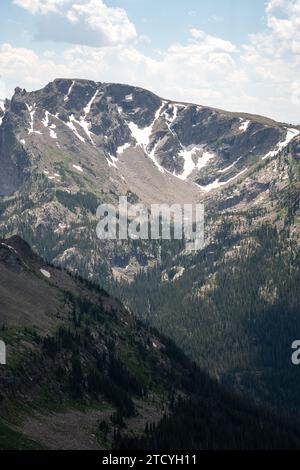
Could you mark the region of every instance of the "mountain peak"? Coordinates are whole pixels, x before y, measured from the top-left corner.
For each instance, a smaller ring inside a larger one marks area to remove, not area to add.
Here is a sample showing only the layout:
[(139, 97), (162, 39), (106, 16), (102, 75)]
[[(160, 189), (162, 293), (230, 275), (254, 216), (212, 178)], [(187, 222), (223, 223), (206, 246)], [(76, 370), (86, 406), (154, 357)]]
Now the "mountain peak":
[[(11, 194), (23, 181), (33, 162), (44, 167), (42, 171), (50, 181), (57, 183), (61, 181), (60, 172), (50, 168), (51, 163), (41, 162), (40, 156), (50, 151), (62, 155), (73, 155), (69, 170), (98, 178), (97, 169), (102, 174), (112, 175), (117, 185), (128, 183), (128, 190), (133, 191), (139, 177), (151, 173), (151, 179), (158, 179), (160, 187), (181, 186), (179, 181), (193, 183), (192, 193), (204, 194), (217, 191), (245, 179), (255, 164), (276, 157), (299, 134), (299, 130), (261, 117), (228, 112), (194, 104), (180, 103), (163, 99), (144, 89), (123, 84), (111, 84), (82, 79), (58, 78), (40, 90), (28, 93), (18, 88), (10, 104), (1, 118), (0, 165), (11, 166), (10, 177), (0, 182), (0, 194)], [(12, 155), (20, 168), (17, 173), (13, 168)], [(186, 185), (186, 191), (191, 195), (190, 185)], [(133, 174), (138, 167), (140, 174)]]

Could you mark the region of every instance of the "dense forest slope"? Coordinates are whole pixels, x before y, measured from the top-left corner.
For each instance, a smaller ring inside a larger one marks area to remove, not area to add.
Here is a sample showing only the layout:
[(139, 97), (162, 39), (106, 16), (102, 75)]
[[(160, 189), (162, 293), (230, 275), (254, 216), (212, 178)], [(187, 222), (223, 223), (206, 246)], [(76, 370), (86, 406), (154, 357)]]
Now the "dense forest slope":
[(300, 435), (292, 421), (288, 422), (262, 411), (224, 391), (220, 385), (198, 369), (171, 341), (139, 322), (116, 300), (97, 287), (43, 262), (22, 239), (15, 237), (0, 243), (1, 315), (1, 338), (7, 343), (7, 365), (0, 368), (1, 397), (0, 406), (0, 449), (74, 448), (99, 449), (138, 446), (144, 448), (186, 447), (195, 448), (300, 448)]
[[(291, 343), (300, 336), (299, 310), (300, 260), (299, 242), (300, 228), (300, 180), (299, 161), (295, 147), (285, 150), (275, 164), (281, 169), (282, 179), (275, 178), (267, 192), (259, 195), (259, 202), (254, 205), (239, 200), (235, 206), (220, 210), (221, 196), (207, 205), (206, 233), (207, 243), (205, 249), (193, 255), (185, 256), (183, 244), (162, 244), (162, 262), (153, 269), (141, 272), (130, 285), (123, 282), (110, 288), (142, 317), (169, 335), (204, 368), (212, 375), (244, 394), (250, 394), (258, 401), (290, 414), (299, 414), (298, 390), (300, 377), (298, 369), (291, 362)], [(239, 192), (249, 196), (242, 184), (239, 188)], [(265, 168), (256, 173), (256, 179), (260, 172), (267, 173)], [(145, 311), (144, 304), (145, 298), (149, 308)], [(273, 168), (269, 166), (267, 175), (271, 174)], [(229, 197), (228, 193), (223, 196), (223, 202)]]

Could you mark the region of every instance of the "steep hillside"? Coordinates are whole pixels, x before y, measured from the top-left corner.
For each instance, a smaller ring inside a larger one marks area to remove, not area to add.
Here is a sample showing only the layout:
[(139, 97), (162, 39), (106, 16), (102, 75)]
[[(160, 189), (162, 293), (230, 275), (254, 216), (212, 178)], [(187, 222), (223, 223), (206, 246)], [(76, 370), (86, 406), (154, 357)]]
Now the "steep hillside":
[[(101, 440), (100, 423), (105, 429), (105, 442), (111, 443), (117, 430), (126, 426), (129, 431), (137, 432), (148, 417), (158, 419), (167, 408), (171, 396), (180, 393), (186, 394), (193, 381), (186, 374), (187, 360), (173, 357), (173, 345), (159, 336), (156, 332), (145, 328), (119, 303), (99, 288), (46, 264), (30, 250), (29, 246), (17, 237), (0, 243), (1, 315), (1, 338), (7, 345), (7, 366), (1, 366), (1, 418), (13, 425), (12, 430), (22, 432), (30, 438), (44, 446), (52, 448), (57, 446), (99, 448), (105, 444)], [(88, 431), (81, 429), (78, 434), (74, 431), (81, 420), (86, 421)]]
[[(29, 93), (17, 88), (11, 100), (0, 105), (0, 233), (3, 238), (18, 233), (45, 259), (105, 288), (144, 320), (175, 340), (185, 351), (213, 376), (242, 393), (250, 394), (259, 402), (290, 414), (299, 413), (297, 396), (298, 373), (290, 362), (290, 344), (298, 337), (298, 299), (300, 216), (300, 148), (299, 127), (273, 121), (264, 117), (234, 113), (187, 103), (177, 103), (163, 99), (146, 90), (125, 85), (97, 83), (86, 80), (57, 79), (41, 90)], [(204, 202), (206, 215), (206, 246), (198, 253), (187, 255), (181, 242), (99, 241), (96, 236), (96, 208), (102, 202), (117, 204), (119, 195), (126, 195), (130, 202), (165, 203)], [(16, 313), (29, 291), (25, 290), (15, 302)], [(36, 303), (42, 319), (45, 315), (44, 306)], [(53, 328), (55, 320), (47, 318), (46, 324)], [(10, 303), (0, 286), (5, 304)], [(30, 307), (23, 316), (30, 319)]]
[[(209, 202), (210, 206), (206, 223), (207, 247), (197, 254), (186, 256), (182, 247), (163, 245), (162, 263), (149, 271), (140, 273), (132, 284), (123, 283), (111, 286), (112, 291), (145, 319), (169, 335), (204, 368), (224, 382), (245, 395), (249, 393), (266, 406), (271, 406), (293, 415), (299, 414), (298, 390), (299, 378), (298, 370), (291, 362), (291, 343), (300, 336), (299, 315), (300, 304), (299, 291), (300, 255), (299, 251), (300, 229), (300, 200), (299, 157), (294, 143), (276, 160), (257, 170), (253, 176), (253, 182), (259, 186), (271, 175), (274, 179), (262, 189), (257, 197), (251, 196), (247, 179), (239, 187), (217, 196)], [(146, 312), (144, 306), (143, 298), (147, 298), (148, 308)]]
[(230, 395), (198, 369), (171, 341), (139, 323), (122, 305), (97, 287), (44, 263), (20, 238), (16, 237), (0, 243), (1, 309), (1, 338), (7, 342), (7, 365), (0, 368), (1, 397), (0, 408), (0, 449), (92, 449), (130, 447), (137, 441), (139, 447), (156, 449), (177, 447), (202, 448), (300, 448), (300, 436), (294, 424), (276, 417)]

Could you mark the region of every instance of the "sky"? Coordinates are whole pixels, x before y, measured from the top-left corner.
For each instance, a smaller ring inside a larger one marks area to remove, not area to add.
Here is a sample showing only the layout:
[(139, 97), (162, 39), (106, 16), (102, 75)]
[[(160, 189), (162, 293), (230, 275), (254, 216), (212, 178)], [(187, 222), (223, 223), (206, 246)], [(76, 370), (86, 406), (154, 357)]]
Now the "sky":
[(29, 91), (43, 87), (49, 82), (58, 77), (91, 79), (96, 81), (126, 83), (147, 88), (165, 98), (196, 103), (236, 111), (241, 111), (265, 115), (280, 121), (300, 124), (300, 0), (80, 0), (0, 0), (0, 98), (11, 97), (15, 87), (20, 86)]

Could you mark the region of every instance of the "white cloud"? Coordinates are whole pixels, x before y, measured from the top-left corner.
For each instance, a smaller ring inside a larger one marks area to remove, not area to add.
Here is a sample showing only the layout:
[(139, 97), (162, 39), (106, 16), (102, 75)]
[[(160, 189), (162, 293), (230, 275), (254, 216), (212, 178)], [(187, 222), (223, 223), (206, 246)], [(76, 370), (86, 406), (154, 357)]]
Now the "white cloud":
[[(127, 25), (127, 16), (123, 10), (112, 9), (114, 14), (107, 21), (94, 15), (95, 9), (88, 11), (86, 7), (91, 1), (73, 1), (72, 5), (64, 6), (62, 20), (72, 25), (81, 25), (86, 22), (90, 32), (105, 30), (111, 39), (106, 42), (106, 47), (92, 47), (85, 45), (73, 45), (63, 49), (59, 55), (48, 49), (42, 54), (37, 54), (31, 50), (15, 48), (8, 44), (0, 46), (0, 68), (3, 72), (3, 79), (9, 92), (17, 85), (32, 89), (42, 86), (58, 76), (94, 79), (98, 81), (122, 82), (145, 87), (165, 97), (177, 100), (188, 101), (236, 111), (244, 111), (267, 115), (279, 120), (299, 123), (299, 91), (300, 61), (296, 46), (299, 36), (300, 0), (270, 0), (266, 6), (266, 28), (258, 34), (251, 35), (247, 43), (239, 47), (231, 42), (208, 34), (198, 29), (191, 29), (189, 40), (184, 44), (175, 44), (151, 57), (141, 52), (137, 41), (125, 42), (124, 32), (119, 29), (122, 20)], [(74, 13), (73, 17), (65, 18), (66, 11)], [(30, 0), (17, 0), (18, 3), (29, 4)], [(104, 6), (103, 17), (109, 8)], [(36, 3), (50, 4), (50, 0)], [(289, 27), (281, 21), (289, 21)], [(126, 36), (134, 35), (134, 30)], [(55, 8), (59, 8), (57, 0)]]
[(137, 33), (134, 25), (129, 19), (125, 10), (121, 8), (109, 7), (101, 0), (14, 0), (15, 4), (27, 10), (31, 13), (37, 16), (37, 27), (38, 31), (37, 38), (40, 40), (50, 40), (54, 41), (93, 46), (102, 46), (126, 43), (137, 38)]
[(25, 9), (34, 14), (40, 13), (43, 14), (47, 14), (51, 12), (58, 12), (59, 10), (58, 6), (59, 7), (69, 2), (69, 0), (13, 0), (13, 3)]
[(229, 53), (236, 52), (237, 50), (236, 46), (229, 41), (224, 40), (220, 38), (206, 34), (204, 31), (198, 29), (192, 28), (190, 32), (192, 36), (196, 41), (198, 47), (200, 47), (207, 52), (214, 52), (212, 51)]
[(27, 88), (28, 89), (35, 89), (46, 83), (57, 75), (68, 75), (69, 69), (67, 64), (57, 62), (57, 61), (41, 57), (31, 50), (24, 48), (15, 48), (9, 44), (5, 43), (0, 45), (0, 69), (3, 73), (2, 78), (5, 84), (7, 95), (1, 98), (10, 97), (15, 87), (19, 85)]
[(251, 36), (252, 41), (253, 43), (274, 54), (279, 55), (285, 53), (300, 54), (300, 0), (269, 0), (266, 5), (266, 18), (268, 30), (263, 33)]

